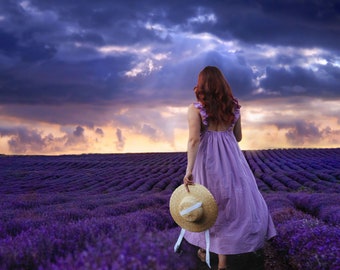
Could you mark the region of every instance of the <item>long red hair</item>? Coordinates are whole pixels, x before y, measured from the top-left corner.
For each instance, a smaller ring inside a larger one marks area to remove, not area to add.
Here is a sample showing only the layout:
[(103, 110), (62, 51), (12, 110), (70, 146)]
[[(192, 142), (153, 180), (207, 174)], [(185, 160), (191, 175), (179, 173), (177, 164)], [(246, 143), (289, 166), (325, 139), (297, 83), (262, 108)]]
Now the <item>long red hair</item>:
[(199, 73), (197, 86), (195, 88), (195, 93), (198, 101), (201, 102), (207, 113), (209, 121), (217, 123), (232, 123), (234, 119), (234, 110), (236, 101), (233, 96), (231, 88), (229, 84), (222, 73), (217, 67), (211, 66), (207, 66)]

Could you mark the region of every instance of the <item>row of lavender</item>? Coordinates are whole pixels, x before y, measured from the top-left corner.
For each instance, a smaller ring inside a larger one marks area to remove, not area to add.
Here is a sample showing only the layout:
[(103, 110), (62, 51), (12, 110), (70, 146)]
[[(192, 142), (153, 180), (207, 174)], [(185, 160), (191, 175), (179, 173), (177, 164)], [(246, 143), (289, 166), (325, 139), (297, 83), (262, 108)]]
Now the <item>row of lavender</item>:
[[(60, 192), (60, 185), (64, 186), (62, 192), (83, 191), (95, 193), (108, 193), (126, 189), (139, 191), (172, 189), (183, 175), (186, 160), (185, 153), (157, 153), (151, 154), (91, 155), (49, 157), (43, 156), (0, 156), (0, 163), (3, 167), (0, 177), (0, 194), (12, 194), (17, 192), (22, 193), (35, 191), (40, 193), (53, 191)], [(339, 180), (340, 176), (340, 148), (333, 149), (294, 149), (251, 151), (244, 151), (245, 156), (253, 171), (259, 187), (262, 192), (282, 191), (289, 192), (303, 191), (308, 192), (320, 192), (325, 193), (340, 192)]]
[(285, 258), (290, 268), (295, 269), (340, 269), (340, 165), (340, 148), (335, 149), (289, 149), (258, 151), (244, 151), (245, 156), (255, 175), (258, 185), (264, 196), (269, 207), (278, 231), (278, 236), (273, 240), (273, 245)]
[[(148, 154), (90, 155), (49, 157), (43, 156), (0, 156), (0, 269), (178, 269), (195, 269), (194, 253), (191, 246), (185, 246), (185, 253), (180, 256), (174, 253), (172, 248), (178, 234), (178, 228), (169, 215), (168, 202), (171, 191), (181, 183), (185, 168), (186, 158), (185, 153), (153, 153)], [(287, 267), (294, 269), (336, 269), (340, 264), (340, 222), (339, 194), (340, 178), (340, 149), (285, 149), (281, 150), (243, 151), (253, 171), (259, 186), (269, 206), (279, 233), (271, 245), (286, 259)]]

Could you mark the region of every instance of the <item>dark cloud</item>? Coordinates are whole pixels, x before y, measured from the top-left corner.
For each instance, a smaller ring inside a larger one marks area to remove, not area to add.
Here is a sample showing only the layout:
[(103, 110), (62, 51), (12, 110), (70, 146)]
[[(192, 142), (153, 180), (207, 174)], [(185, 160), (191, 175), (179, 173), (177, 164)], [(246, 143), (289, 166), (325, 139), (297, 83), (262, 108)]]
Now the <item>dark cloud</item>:
[(289, 96), (295, 93), (298, 94), (306, 94), (307, 90), (315, 92), (315, 88), (316, 89), (320, 88), (317, 82), (317, 79), (314, 75), (313, 71), (304, 69), (299, 67), (294, 67), (288, 70), (286, 68), (274, 69), (269, 66), (266, 70), (266, 78), (261, 81), (261, 87), (262, 87), (271, 91), (279, 91), (280, 95)]
[[(43, 38), (51, 30), (66, 37), (76, 37), (91, 40), (99, 44), (106, 41), (114, 41), (118, 44), (129, 44), (139, 42), (162, 40), (153, 31), (145, 29), (143, 22), (148, 22), (162, 24), (168, 27), (176, 26), (180, 29), (191, 30), (198, 32), (211, 32), (222, 38), (233, 36), (234, 38), (251, 43), (282, 44), (289, 45), (328, 46), (338, 49), (339, 39), (338, 31), (340, 4), (335, 1), (324, 1), (310, 0), (306, 2), (287, 1), (283, 0), (275, 1), (211, 1), (142, 1), (84, 1), (80, 4), (74, 1), (54, 1), (32, 0), (26, 6), (17, 2), (4, 3), (0, 5), (10, 20), (4, 22), (6, 26), (12, 25), (11, 29), (17, 29), (20, 24), (24, 27), (21, 32)], [(217, 18), (212, 21), (207, 14), (214, 14)], [(189, 19), (195, 17), (200, 18), (190, 24)], [(57, 35), (53, 35), (53, 41), (58, 42)], [(75, 33), (77, 28), (83, 30)]]
[(266, 72), (266, 77), (260, 81), (260, 86), (268, 91), (275, 92), (281, 96), (299, 96), (299, 95), (320, 97), (327, 98), (340, 96), (339, 95), (338, 87), (340, 83), (340, 68), (330, 67), (329, 65), (325, 66), (318, 65), (318, 71), (315, 71), (295, 66), (289, 68), (279, 68), (279, 69), (267, 67)]
[[(41, 103), (87, 103), (105, 100), (110, 100), (118, 103), (127, 102), (139, 102), (138, 89), (147, 87), (152, 99), (156, 102), (168, 101), (170, 91), (177, 97), (189, 100), (190, 96), (184, 93), (196, 79), (196, 75), (204, 64), (217, 65), (225, 72), (233, 87), (243, 96), (250, 96), (256, 87), (253, 80), (257, 74), (250, 67), (254, 65), (261, 65), (261, 59), (257, 59), (254, 63), (248, 61), (246, 51), (232, 59), (223, 51), (206, 51), (187, 59), (165, 61), (159, 71), (155, 70), (137, 78), (129, 78), (123, 75), (139, 62), (148, 60), (147, 56), (139, 60), (143, 53), (126, 52), (103, 56), (95, 47), (102, 46), (115, 46), (128, 45), (132, 49), (141, 46), (154, 46), (153, 52), (179, 54), (183, 47), (173, 48), (176, 43), (173, 36), (185, 31), (199, 33), (210, 33), (227, 42), (233, 40), (243, 42), (243, 49), (254, 44), (304, 46), (309, 48), (320, 47), (337, 50), (340, 42), (339, 23), (339, 5), (333, 2), (309, 1), (308, 5), (290, 1), (249, 1), (168, 1), (82, 1), (82, 5), (73, 1), (35, 1), (12, 2), (4, 1), (0, 3), (3, 16), (0, 31), (0, 53), (12, 60), (11, 68), (0, 67), (0, 100), (1, 104), (14, 103), (36, 104)], [(306, 68), (294, 67), (288, 71), (278, 68), (272, 62), (273, 66), (267, 66), (267, 78), (261, 81), (261, 86), (269, 89), (293, 86), (291, 90), (285, 91), (290, 95), (296, 95), (296, 85), (303, 88), (312, 86), (324, 90), (331, 95), (338, 93), (333, 88), (339, 81), (333, 78), (333, 84), (328, 80), (322, 80), (315, 74)], [(280, 55), (274, 62), (282, 64), (293, 60), (295, 56)], [(339, 69), (332, 66), (333, 70), (324, 68), (324, 73), (339, 74)], [(318, 91), (309, 87), (304, 94), (313, 94)], [(191, 43), (189, 49), (193, 50), (196, 43)], [(287, 85), (281, 80), (292, 79)]]
[(320, 142), (323, 139), (332, 133), (332, 132), (329, 126), (323, 129), (321, 129), (314, 124), (316, 123), (304, 121), (298, 121), (293, 124), (293, 125), (288, 131), (286, 134), (287, 141), (291, 144), (297, 146), (301, 146), (305, 144), (305, 143), (309, 143), (311, 144)]
[(142, 133), (140, 134), (147, 135), (145, 136), (149, 137), (154, 140), (157, 140), (158, 136), (157, 134), (157, 130), (148, 124), (143, 124), (143, 125), (140, 132)]
[(86, 147), (87, 139), (85, 135), (84, 128), (77, 126), (73, 132), (67, 133), (63, 136), (57, 137), (52, 134), (45, 134), (42, 130), (20, 126), (15, 127), (0, 127), (0, 138), (6, 138), (8, 146), (10, 152), (15, 154), (36, 153), (43, 153), (47, 152), (51, 153), (55, 153), (63, 151), (73, 149), (74, 146), (77, 149)]
[(123, 87), (125, 79), (121, 77), (120, 70), (128, 70), (127, 57), (117, 57), (98, 60), (86, 61), (83, 63), (49, 62), (34, 66), (21, 64), (13, 68), (0, 73), (0, 103), (41, 104), (93, 103), (110, 100), (120, 97), (126, 91)]
[(20, 56), (23, 62), (34, 62), (38, 61), (52, 59), (55, 54), (57, 50), (56, 49), (53, 45), (35, 42), (33, 41), (20, 48)]
[(48, 145), (56, 139), (50, 134), (43, 136), (41, 131), (34, 129), (30, 129), (23, 127), (14, 127), (12, 128), (0, 128), (0, 137), (4, 137), (8, 138), (8, 146), (11, 152), (15, 154), (24, 154), (28, 152), (43, 152)]
[(125, 142), (125, 138), (122, 133), (121, 129), (117, 128), (116, 130), (116, 134), (117, 140), (115, 143), (116, 143), (116, 150), (120, 151), (124, 150)]
[[(339, 46), (340, 42), (340, 4), (336, 1), (237, 0), (219, 1), (163, 1), (149, 0), (143, 1), (131, 0), (123, 1), (97, 0), (72, 1), (66, 0), (31, 0), (27, 1), (0, 1), (0, 115), (31, 121), (78, 127), (74, 130), (66, 132), (65, 137), (54, 137), (26, 128), (9, 135), (11, 148), (15, 152), (31, 149), (46, 149), (51, 141), (58, 142), (58, 147), (87, 144), (85, 128), (92, 129), (117, 122), (120, 127), (129, 128), (152, 139), (165, 137), (171, 140), (173, 130), (162, 131), (158, 122), (164, 119), (159, 115), (145, 116), (119, 113), (121, 109), (167, 106), (185, 106), (194, 100), (192, 89), (196, 83), (199, 71), (207, 65), (216, 65), (222, 70), (230, 84), (236, 97), (246, 101), (266, 99), (276, 96), (296, 98), (300, 96), (339, 100), (340, 70)], [(297, 143), (304, 130), (312, 133), (314, 127), (302, 122), (291, 127), (287, 135), (288, 140)], [(117, 129), (117, 149), (124, 149), (125, 140), (121, 130)], [(303, 141), (317, 139), (317, 135), (308, 138), (302, 135)], [(97, 129), (94, 134), (103, 136), (103, 130)], [(324, 135), (326, 131), (319, 130), (319, 134)], [(2, 130), (2, 136), (9, 131)]]
[(101, 136), (104, 136), (104, 133), (102, 129), (100, 128), (96, 128), (95, 133)]
[(77, 126), (74, 132), (73, 133), (74, 136), (77, 137), (83, 137), (84, 135), (84, 128), (80, 126)]
[(340, 12), (340, 4), (335, 1), (320, 1), (316, 0), (302, 1), (289, 1), (283, 0), (275, 1), (265, 0), (263, 1), (235, 1), (221, 2), (212, 6), (217, 14), (218, 22), (210, 31), (222, 37), (229, 37), (231, 35), (237, 39), (244, 41), (248, 43), (296, 46), (311, 47), (327, 47), (338, 51), (338, 46), (340, 39), (338, 26), (340, 22), (339, 14)]
[(34, 121), (62, 125), (69, 125), (73, 126), (78, 125), (84, 126), (92, 129), (96, 126), (101, 126), (106, 124), (112, 120), (112, 113), (119, 109), (119, 107), (113, 106), (96, 105), (86, 104), (76, 104), (64, 105), (60, 104), (56, 105), (48, 105), (16, 105), (0, 106), (0, 115), (10, 115), (16, 118), (21, 119), (24, 121)]
[(49, 136), (42, 138), (41, 133), (35, 130), (30, 130), (23, 128), (9, 129), (5, 129), (1, 128), (0, 133), (1, 137), (9, 137), (8, 144), (9, 147), (11, 152), (16, 153), (24, 153), (29, 150), (34, 151), (39, 151), (43, 150), (44, 146), (49, 139), (50, 139)]
[(0, 52), (5, 54), (6, 55), (10, 56), (17, 50), (18, 42), (17, 38), (13, 35), (12, 34), (0, 29), (0, 41), (1, 39), (0, 48)]
[[(305, 100), (306, 104), (302, 105), (299, 105), (299, 101), (291, 99), (290, 100), (284, 99), (288, 102), (291, 109), (296, 111), (296, 116), (285, 115), (285, 112), (275, 113), (267, 117), (266, 121), (262, 124), (272, 125), (285, 132), (285, 137), (289, 145), (296, 147), (299, 147), (309, 145), (316, 145), (328, 143), (336, 146), (340, 142), (339, 140), (340, 130), (333, 127), (328, 123), (324, 123), (320, 122), (318, 118), (314, 119), (313, 112), (318, 116), (318, 111), (314, 111), (309, 113), (309, 117), (301, 117), (300, 113), (304, 114), (304, 112), (308, 106), (308, 100)], [(330, 114), (328, 119), (334, 118), (337, 116)], [(324, 108), (320, 108), (320, 112), (321, 114)], [(275, 109), (279, 110), (279, 106)]]
[(83, 127), (79, 126), (77, 126), (73, 132), (71, 133), (73, 134), (68, 134), (66, 137), (65, 147), (72, 149), (73, 146), (76, 147), (80, 146), (78, 145), (83, 145), (87, 143), (87, 139), (85, 135), (85, 130)]
[(4, 55), (8, 57), (19, 58), (24, 62), (35, 62), (43, 60), (47, 60), (53, 58), (57, 50), (53, 45), (46, 42), (40, 42), (33, 40), (26, 41), (22, 44), (19, 43), (20, 40), (14, 35), (12, 33), (6, 32), (0, 29), (0, 38), (1, 42), (0, 46), (0, 50)]

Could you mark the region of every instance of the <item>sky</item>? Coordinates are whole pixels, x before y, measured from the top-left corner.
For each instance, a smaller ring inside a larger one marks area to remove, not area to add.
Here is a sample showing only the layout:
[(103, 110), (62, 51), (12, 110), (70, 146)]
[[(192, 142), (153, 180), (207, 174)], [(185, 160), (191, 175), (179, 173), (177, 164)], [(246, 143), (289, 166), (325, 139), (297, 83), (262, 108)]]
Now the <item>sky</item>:
[(97, 153), (159, 152), (186, 151), (188, 131), (187, 120), (187, 107), (195, 100), (193, 89), (197, 82), (198, 73), (207, 65), (216, 66), (223, 72), (241, 106), (243, 137), (240, 146), (242, 150), (289, 148), (340, 148), (340, 1), (299, 0), (255, 1), (248, 0), (184, 1), (127, 0), (123, 1), (94, 0), (2, 0), (0, 4), (0, 154), (15, 155), (49, 155)]

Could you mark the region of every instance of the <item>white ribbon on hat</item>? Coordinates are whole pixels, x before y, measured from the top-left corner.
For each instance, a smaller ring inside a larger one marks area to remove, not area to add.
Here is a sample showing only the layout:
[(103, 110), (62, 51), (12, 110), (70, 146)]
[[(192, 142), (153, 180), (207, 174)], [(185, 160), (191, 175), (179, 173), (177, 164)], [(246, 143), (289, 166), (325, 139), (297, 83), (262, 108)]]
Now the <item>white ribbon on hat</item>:
[(183, 216), (190, 213), (191, 212), (197, 209), (202, 206), (202, 202), (197, 202), (196, 204), (192, 205), (192, 206), (185, 209), (181, 211), (180, 210), (180, 215)]
[(180, 234), (174, 247), (174, 251), (177, 252), (179, 248), (185, 233), (185, 229), (182, 228)]
[[(210, 261), (210, 251), (209, 253), (210, 247), (210, 235), (209, 230), (208, 228), (205, 232), (206, 248), (206, 262), (209, 267), (210, 268), (211, 268)], [(190, 207), (180, 211), (180, 215), (183, 216), (197, 209), (202, 206), (202, 202), (198, 202)], [(174, 247), (174, 251), (177, 252), (184, 237), (185, 232), (186, 230), (182, 228), (179, 236), (176, 242)]]
[[(208, 228), (205, 232), (206, 248), (206, 262), (209, 267), (210, 268), (211, 268), (210, 261), (210, 251), (209, 253), (210, 247), (210, 235), (209, 230)], [(182, 228), (180, 234), (174, 247), (174, 252), (177, 252), (183, 239), (184, 235), (186, 231), (186, 230)]]
[(211, 268), (210, 263), (210, 251), (209, 253), (210, 247), (210, 233), (208, 228), (205, 232), (206, 248), (206, 262), (209, 267), (210, 268)]

